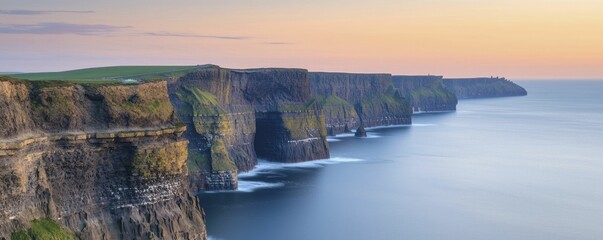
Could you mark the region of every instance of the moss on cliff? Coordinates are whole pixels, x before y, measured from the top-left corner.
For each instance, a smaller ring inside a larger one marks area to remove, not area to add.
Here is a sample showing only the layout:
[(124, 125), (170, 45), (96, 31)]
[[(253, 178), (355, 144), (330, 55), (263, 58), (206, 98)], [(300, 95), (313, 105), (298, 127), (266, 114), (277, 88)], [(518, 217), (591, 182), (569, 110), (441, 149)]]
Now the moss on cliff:
[(319, 112), (310, 111), (302, 114), (291, 115), (289, 114), (283, 114), (282, 117), (283, 124), (285, 128), (290, 134), (290, 140), (301, 140), (309, 138), (326, 138), (327, 134), (325, 124), (325, 118), (323, 113)]
[(219, 115), (225, 111), (219, 106), (216, 96), (207, 91), (202, 90), (198, 88), (186, 88), (185, 86), (184, 91), (177, 93), (177, 96), (184, 102), (185, 102), (191, 106), (193, 110), (193, 114), (196, 116), (212, 116)]
[(67, 229), (62, 228), (59, 224), (52, 220), (47, 218), (33, 220), (30, 228), (26, 230), (22, 230), (18, 232), (11, 234), (11, 240), (69, 240), (76, 239), (75, 235)]
[(167, 89), (164, 83), (154, 83), (152, 84), (125, 86), (103, 86), (90, 90), (91, 94), (98, 92), (100, 98), (104, 100), (103, 102), (108, 110), (108, 113), (115, 118), (120, 118), (127, 115), (132, 122), (137, 122), (153, 120), (157, 120), (163, 122), (170, 122), (173, 118), (173, 108), (167, 97)]
[(281, 104), (278, 105), (278, 111), (281, 112), (296, 112), (307, 111), (311, 109), (316, 107), (317, 103), (316, 99), (313, 99), (301, 104), (300, 103), (294, 104), (293, 103)]
[(181, 174), (186, 170), (186, 161), (188, 156), (187, 145), (187, 141), (182, 141), (178, 142), (174, 142), (158, 146), (153, 145), (149, 146), (139, 147), (137, 148), (135, 157), (132, 161), (132, 172), (137, 175), (146, 178), (151, 178), (158, 177)]
[(215, 139), (212, 143), (211, 150), (211, 166), (213, 171), (236, 171), (237, 167), (233, 160), (230, 157), (228, 153), (225, 145), (223, 141), (219, 139)]
[(356, 109), (357, 113), (361, 116), (362, 121), (365, 125), (371, 126), (370, 121), (371, 118), (398, 117), (403, 117), (408, 116), (409, 118), (412, 113), (412, 109), (409, 103), (396, 91), (394, 94), (385, 93), (374, 96), (370, 98), (363, 99), (360, 103), (356, 105)]
[(318, 96), (316, 97), (318, 102), (323, 106), (330, 106), (343, 105), (347, 105), (352, 106), (352, 105), (343, 99), (339, 97), (332, 95), (330, 96)]
[(211, 169), (211, 156), (208, 154), (204, 152), (195, 151), (191, 150), (190, 152), (189, 150), (189, 157), (187, 163), (187, 164), (189, 171), (193, 171), (197, 172), (198, 171), (207, 170)]
[(445, 103), (449, 101), (450, 102), (455, 102), (456, 98), (454, 94), (446, 90), (441, 87), (435, 88), (427, 88), (423, 87), (418, 89), (414, 89), (410, 91), (410, 100), (413, 105), (419, 105), (420, 102), (425, 101), (432, 101)]

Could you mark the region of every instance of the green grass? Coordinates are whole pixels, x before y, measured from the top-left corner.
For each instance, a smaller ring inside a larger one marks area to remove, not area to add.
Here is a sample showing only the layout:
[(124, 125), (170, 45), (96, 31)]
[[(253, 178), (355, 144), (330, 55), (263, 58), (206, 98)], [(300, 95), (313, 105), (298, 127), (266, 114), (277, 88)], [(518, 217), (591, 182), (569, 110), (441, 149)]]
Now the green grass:
[(211, 148), (211, 167), (213, 171), (233, 171), (237, 170), (237, 167), (233, 160), (230, 157), (226, 149), (226, 147), (223, 141), (219, 139), (213, 141)]
[(194, 150), (189, 150), (189, 157), (187, 163), (187, 164), (189, 171), (199, 171), (212, 169), (211, 168), (210, 153), (201, 152)]
[(74, 81), (78, 83), (97, 83), (101, 82), (110, 83), (115, 82), (121, 79), (137, 79), (148, 80), (169, 77), (177, 77), (198, 68), (198, 66), (114, 66), (110, 67), (105, 67), (81, 69), (61, 72), (47, 72), (33, 73), (13, 74), (8, 76), (18, 78), (32, 80), (59, 80)]
[(331, 106), (342, 105), (346, 105), (353, 106), (350, 104), (345, 100), (336, 96), (332, 95), (330, 96), (320, 96), (316, 97), (319, 103), (323, 106)]
[(199, 115), (218, 115), (224, 112), (220, 107), (217, 100), (215, 96), (209, 92), (202, 90), (198, 88), (185, 88), (186, 92), (177, 94), (180, 99), (185, 102), (192, 106), (194, 114)]
[(282, 112), (293, 112), (306, 111), (316, 107), (319, 102), (314, 98), (304, 103), (290, 104), (279, 104), (278, 106), (278, 110)]
[(75, 235), (67, 229), (62, 228), (59, 224), (52, 220), (47, 218), (33, 220), (32, 223), (31, 228), (17, 232), (11, 234), (11, 240), (70, 240), (75, 239)]

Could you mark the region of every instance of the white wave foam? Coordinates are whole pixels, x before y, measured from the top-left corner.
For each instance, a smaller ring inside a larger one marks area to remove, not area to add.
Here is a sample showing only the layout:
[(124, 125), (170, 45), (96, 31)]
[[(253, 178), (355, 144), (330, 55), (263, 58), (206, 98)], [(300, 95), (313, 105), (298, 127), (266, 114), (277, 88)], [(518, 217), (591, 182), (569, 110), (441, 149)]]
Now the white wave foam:
[(353, 133), (344, 133), (338, 134), (333, 138), (341, 138), (352, 137), (356, 136), (354, 134), (355, 131), (351, 132)]
[(273, 188), (282, 187), (286, 184), (282, 183), (273, 183), (257, 181), (239, 180), (238, 183), (238, 192), (253, 192), (256, 190), (260, 189)]
[(447, 110), (449, 111), (415, 111), (414, 110), (413, 115), (432, 114), (443, 113), (447, 113), (456, 112), (452, 110)]
[[(260, 160), (256, 166), (252, 171), (244, 173), (239, 173), (239, 179), (251, 177), (256, 176), (263, 173), (268, 173), (276, 170), (292, 168), (318, 168), (322, 167), (326, 165), (330, 165), (340, 163), (360, 162), (365, 160), (361, 159), (339, 157), (334, 157), (329, 159), (317, 160), (304, 162), (294, 163), (282, 163), (272, 162), (264, 160)], [(240, 189), (240, 183), (239, 186)]]
[[(343, 134), (339, 134), (336, 136), (332, 137), (328, 137), (327, 140), (329, 142), (337, 142), (342, 140), (339, 138), (344, 138), (355, 137), (354, 133), (345, 133)], [(382, 136), (380, 136), (376, 133), (368, 131), (368, 128), (367, 130), (367, 137), (362, 137), (365, 138), (379, 138)]]
[(285, 183), (279, 182), (269, 182), (246, 180), (246, 178), (257, 176), (264, 173), (269, 173), (276, 170), (292, 168), (318, 168), (330, 165), (341, 163), (361, 162), (365, 160), (361, 159), (349, 158), (341, 157), (332, 157), (334, 158), (296, 163), (283, 163), (271, 162), (264, 160), (259, 160), (257, 165), (252, 171), (238, 174), (238, 190), (232, 190), (208, 191), (204, 193), (214, 193), (237, 192), (244, 192), (248, 193), (253, 192), (259, 189), (276, 188), (285, 186)]
[(437, 124), (427, 124), (415, 123), (417, 124), (412, 124), (413, 127), (420, 127), (433, 126), (437, 126)]
[(409, 124), (403, 124), (399, 125), (393, 125), (381, 126), (369, 127), (365, 128), (366, 131), (371, 130), (378, 129), (393, 128), (408, 127), (412, 126)]

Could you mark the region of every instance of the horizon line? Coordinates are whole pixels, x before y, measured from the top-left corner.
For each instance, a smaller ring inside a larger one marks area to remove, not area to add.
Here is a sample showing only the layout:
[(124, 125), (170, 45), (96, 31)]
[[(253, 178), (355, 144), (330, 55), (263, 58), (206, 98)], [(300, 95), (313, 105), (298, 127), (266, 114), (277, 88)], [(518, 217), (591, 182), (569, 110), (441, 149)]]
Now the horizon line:
[(207, 63), (205, 64), (143, 64), (121, 65), (108, 65), (77, 68), (72, 68), (64, 70), (46, 71), (26, 71), (4, 70), (0, 70), (0, 74), (4, 75), (23, 74), (46, 73), (51, 73), (71, 71), (89, 69), (111, 67), (125, 67), (148, 66), (172, 66), (176, 67), (181, 66), (194, 66), (215, 65), (222, 68), (235, 69), (247, 69), (268, 68), (287, 69), (291, 68), (302, 69), (312, 72), (339, 73), (366, 74), (389, 74), (393, 76), (441, 76), (448, 79), (461, 78), (505, 78), (510, 80), (529, 81), (548, 81), (563, 80), (586, 81), (603, 81), (603, 77), (535, 77), (518, 77), (496, 76), (489, 76), (469, 75), (457, 76), (441, 74), (435, 74), (427, 73), (423, 74), (413, 73), (403, 73), (381, 72), (361, 72), (334, 70), (313, 70), (308, 68), (298, 67), (270, 67), (272, 66), (242, 68), (238, 67), (225, 67), (217, 64)]

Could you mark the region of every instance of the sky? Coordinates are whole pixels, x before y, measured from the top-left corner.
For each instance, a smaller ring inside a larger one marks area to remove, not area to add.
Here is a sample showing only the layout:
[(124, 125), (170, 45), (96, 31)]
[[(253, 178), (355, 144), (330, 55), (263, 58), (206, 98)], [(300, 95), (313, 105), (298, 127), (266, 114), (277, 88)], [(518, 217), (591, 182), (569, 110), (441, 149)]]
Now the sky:
[(451, 77), (502, 76), (514, 79), (603, 79), (603, 1), (599, 0), (314, 0), (297, 1), (277, 0), (131, 0), (125, 1), (3, 0), (0, 4), (0, 72), (16, 71), (21, 72), (58, 71), (90, 67), (122, 65), (180, 65), (213, 64), (233, 68), (272, 67), (291, 67), (304, 68), (314, 71), (373, 72), (399, 74), (430, 74)]

